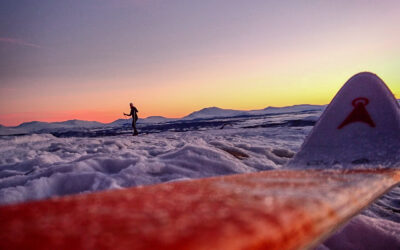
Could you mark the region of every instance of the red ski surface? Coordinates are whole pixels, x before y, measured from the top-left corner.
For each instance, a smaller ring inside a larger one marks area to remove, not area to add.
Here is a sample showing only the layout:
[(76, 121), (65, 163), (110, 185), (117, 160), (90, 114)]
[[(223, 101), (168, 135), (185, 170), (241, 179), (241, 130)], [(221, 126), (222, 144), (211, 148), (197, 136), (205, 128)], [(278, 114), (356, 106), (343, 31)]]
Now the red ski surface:
[(0, 249), (295, 249), (314, 246), (327, 236), (339, 225), (355, 214), (400, 181), (400, 170), (280, 170), (169, 183), (145, 187), (103, 192), (0, 207)]

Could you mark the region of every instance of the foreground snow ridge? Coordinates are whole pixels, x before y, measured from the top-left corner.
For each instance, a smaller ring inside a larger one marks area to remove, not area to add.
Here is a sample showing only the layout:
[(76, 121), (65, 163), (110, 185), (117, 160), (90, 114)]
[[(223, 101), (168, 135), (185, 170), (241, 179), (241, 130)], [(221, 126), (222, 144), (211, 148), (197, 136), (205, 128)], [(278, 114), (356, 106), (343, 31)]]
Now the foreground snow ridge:
[[(238, 130), (217, 130), (206, 132), (190, 132), (180, 133), (168, 132), (157, 134), (151, 134), (134, 138), (125, 136), (94, 138), (57, 138), (48, 134), (21, 136), (13, 136), (0, 139), (0, 179), (0, 203), (14, 203), (65, 195), (109, 189), (153, 184), (163, 182), (239, 173), (245, 173), (278, 168), (285, 164), (293, 154), (294, 147), (279, 139), (278, 135), (272, 136), (254, 128), (254, 131)], [(292, 136), (299, 146), (304, 134), (297, 135), (289, 128), (286, 136)], [(273, 139), (277, 141), (273, 147), (266, 145), (265, 142)], [(276, 128), (269, 131), (276, 133)]]

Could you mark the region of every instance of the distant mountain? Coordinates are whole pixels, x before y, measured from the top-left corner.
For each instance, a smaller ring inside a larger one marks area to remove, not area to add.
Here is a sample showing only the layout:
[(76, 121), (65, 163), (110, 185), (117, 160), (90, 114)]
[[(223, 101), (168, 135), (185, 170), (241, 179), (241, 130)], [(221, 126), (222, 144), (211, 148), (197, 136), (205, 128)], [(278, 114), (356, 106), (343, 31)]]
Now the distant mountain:
[(152, 116), (142, 119), (140, 119), (138, 120), (138, 124), (144, 123), (147, 124), (153, 123), (151, 124), (162, 123), (177, 120), (177, 119), (170, 118), (166, 118), (161, 116)]
[(186, 120), (197, 119), (204, 119), (219, 118), (228, 117), (247, 116), (262, 115), (280, 113), (287, 113), (307, 111), (321, 111), (325, 109), (326, 105), (293, 105), (295, 106), (283, 107), (268, 107), (264, 109), (257, 110), (243, 111), (239, 110), (223, 109), (215, 107), (205, 108), (201, 110), (194, 112), (182, 118)]
[(117, 127), (122, 126), (128, 124), (132, 123), (131, 122), (131, 120), (129, 119), (118, 119), (110, 123), (104, 125), (108, 126)]
[(53, 124), (59, 125), (63, 127), (72, 127), (77, 128), (75, 127), (86, 128), (93, 128), (100, 127), (104, 126), (104, 123), (102, 123), (95, 121), (89, 121), (79, 120), (73, 119), (75, 120), (70, 120), (62, 122), (54, 122)]
[(223, 109), (216, 107), (208, 107), (210, 108), (205, 108), (198, 111), (196, 111), (188, 115), (181, 119), (189, 120), (194, 119), (203, 119), (229, 117), (239, 116), (244, 114), (247, 112), (245, 111), (234, 110), (228, 109)]
[[(270, 114), (287, 113), (306, 111), (317, 111), (325, 109), (326, 105), (293, 105), (295, 106), (283, 107), (268, 107), (264, 109), (245, 111), (241, 110), (223, 109), (216, 107), (205, 108), (194, 112), (180, 119), (167, 118), (160, 116), (153, 116), (141, 119), (138, 120), (138, 124), (156, 124), (174, 121), (184, 120), (207, 119), (243, 116), (249, 116)], [(35, 121), (23, 123), (15, 127), (8, 127), (0, 125), (0, 135), (18, 134), (37, 133), (48, 133), (66, 130), (71, 131), (78, 131), (92, 129), (111, 127), (121, 127), (125, 125), (130, 125), (132, 119), (119, 119), (110, 123), (103, 123), (95, 121), (71, 120), (60, 122), (45, 122)]]
[(311, 105), (306, 104), (302, 105), (296, 105), (284, 107), (268, 107), (263, 110), (268, 114), (277, 113), (289, 113), (293, 112), (312, 111), (321, 111), (325, 109), (326, 107), (326, 105)]
[(48, 126), (46, 125), (50, 123), (44, 122), (36, 121), (32, 121), (30, 122), (26, 122), (19, 125), (14, 128), (25, 128), (36, 127), (40, 127), (44, 126), (42, 127)]
[(16, 127), (14, 128), (24, 129), (30, 132), (34, 132), (42, 130), (56, 129), (75, 128), (93, 128), (102, 127), (105, 125), (102, 123), (94, 121), (72, 120), (67, 120), (69, 121), (57, 122), (45, 122), (35, 121), (23, 123)]
[(13, 127), (0, 127), (0, 135), (18, 134), (22, 134), (42, 132), (53, 132), (61, 130), (73, 130), (77, 131), (81, 130), (105, 127), (105, 124), (98, 122), (94, 121), (72, 120), (60, 122), (45, 122), (35, 121), (23, 123), (17, 126)]

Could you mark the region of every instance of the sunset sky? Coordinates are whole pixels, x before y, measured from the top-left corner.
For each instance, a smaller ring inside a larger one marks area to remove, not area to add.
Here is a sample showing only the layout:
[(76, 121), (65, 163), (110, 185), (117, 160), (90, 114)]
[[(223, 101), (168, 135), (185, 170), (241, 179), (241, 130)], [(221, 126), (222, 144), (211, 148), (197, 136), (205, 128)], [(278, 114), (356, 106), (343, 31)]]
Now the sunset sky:
[(84, 0), (66, 1), (44, 0), (1, 0), (0, 5), (0, 124), (10, 126), (33, 120), (46, 121), (59, 121), (75, 119), (109, 122), (123, 117), (122, 112), (129, 112), (129, 102), (133, 102), (139, 110), (139, 118), (155, 115), (170, 117), (181, 117), (201, 108), (213, 106), (232, 109), (260, 109), (269, 106), (285, 106), (297, 104), (327, 104), (348, 78), (361, 71), (372, 71), (381, 77), (398, 98), (400, 98), (400, 1), (370, 1), (366, 0), (320, 1), (304, 0), (282, 1), (208, 0), (196, 1), (180, 0)]

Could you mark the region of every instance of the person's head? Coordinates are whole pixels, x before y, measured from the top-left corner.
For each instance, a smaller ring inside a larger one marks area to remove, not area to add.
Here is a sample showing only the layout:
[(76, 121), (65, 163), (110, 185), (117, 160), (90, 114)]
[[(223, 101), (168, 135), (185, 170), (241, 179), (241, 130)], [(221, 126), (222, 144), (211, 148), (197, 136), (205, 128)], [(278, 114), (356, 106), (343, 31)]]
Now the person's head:
[(131, 109), (133, 107), (133, 103), (131, 101), (130, 105)]

